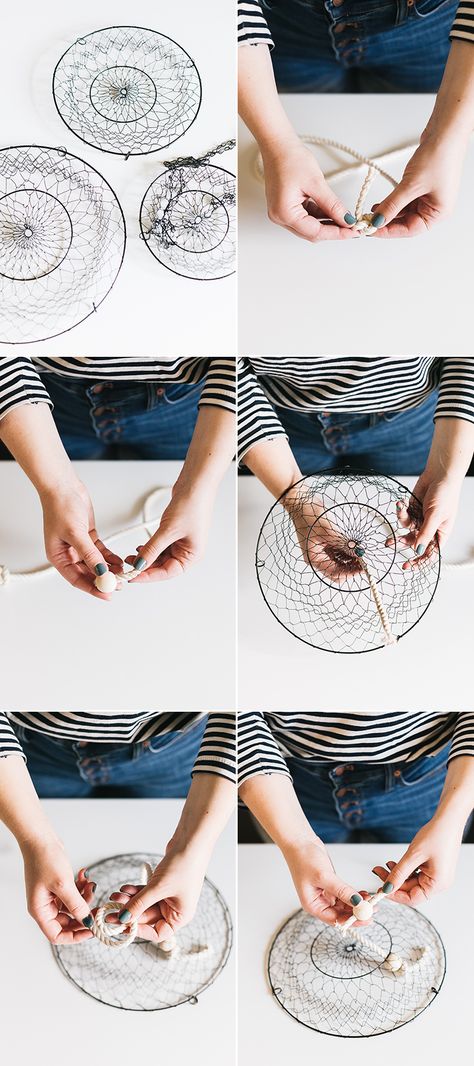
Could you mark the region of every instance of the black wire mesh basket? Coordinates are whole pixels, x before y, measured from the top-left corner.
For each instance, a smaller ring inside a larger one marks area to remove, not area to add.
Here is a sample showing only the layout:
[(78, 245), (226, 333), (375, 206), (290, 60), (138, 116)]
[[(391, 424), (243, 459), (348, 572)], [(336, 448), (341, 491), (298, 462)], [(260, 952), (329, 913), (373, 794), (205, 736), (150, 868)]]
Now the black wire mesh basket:
[(439, 580), (441, 560), (437, 541), (433, 542), (425, 556), (405, 569), (404, 564), (415, 559), (413, 544), (422, 520), (422, 506), (406, 486), (386, 475), (345, 470), (340, 472), (326, 471), (305, 477), (281, 496), (268, 513), (261, 528), (256, 549), (256, 571), (260, 589), (267, 605), (279, 623), (301, 641), (321, 650), (347, 654), (371, 651), (394, 644), (417, 624), (431, 603)]
[(206, 162), (190, 160), (182, 163), (170, 164), (150, 185), (143, 198), (140, 210), (140, 231), (148, 249), (160, 263), (176, 274), (196, 280), (215, 280), (229, 276), (235, 271), (236, 194), (235, 177), (230, 171)]
[[(272, 993), (287, 1013), (299, 1023), (317, 1032), (338, 1037), (371, 1037), (392, 1031), (412, 1021), (433, 1003), (443, 984), (446, 968), (444, 945), (435, 927), (417, 909), (391, 902), (381, 905), (374, 921), (363, 929), (363, 942), (352, 929), (345, 934), (300, 910), (290, 917), (278, 931), (270, 947), (267, 970)], [(402, 975), (389, 971), (385, 962), (395, 954), (405, 961), (406, 969)]]
[(124, 156), (143, 155), (163, 149), (181, 137), (193, 123), (200, 109), (202, 91), (199, 73), (193, 61), (186, 51), (172, 39), (150, 29), (132, 26), (115, 26), (94, 31), (75, 41), (57, 62), (53, 77), (53, 97), (59, 114), (70, 130), (84, 142), (103, 151)]
[(97, 310), (115, 283), (124, 258), (126, 239), (125, 219), (119, 202), (111, 187), (101, 174), (87, 163), (63, 149), (40, 146), (16, 146), (0, 149), (0, 342), (11, 344), (32, 343), (63, 334), (86, 319)]
[[(137, 1011), (157, 1011), (189, 1003), (196, 1004), (200, 995), (214, 982), (226, 965), (232, 945), (232, 923), (226, 903), (215, 886), (206, 878), (204, 882), (196, 913), (191, 922), (176, 933), (178, 949), (170, 958), (163, 955), (156, 944), (138, 938), (125, 949), (117, 951), (105, 946), (96, 938), (70, 946), (62, 945), (53, 947), (53, 954), (65, 976), (83, 992), (105, 1004), (119, 1008)], [(88, 866), (89, 877), (98, 883), (93, 906), (100, 906), (107, 902), (111, 892), (118, 891), (122, 884), (142, 884), (142, 865), (148, 862), (154, 869), (162, 856), (135, 853), (111, 857)]]

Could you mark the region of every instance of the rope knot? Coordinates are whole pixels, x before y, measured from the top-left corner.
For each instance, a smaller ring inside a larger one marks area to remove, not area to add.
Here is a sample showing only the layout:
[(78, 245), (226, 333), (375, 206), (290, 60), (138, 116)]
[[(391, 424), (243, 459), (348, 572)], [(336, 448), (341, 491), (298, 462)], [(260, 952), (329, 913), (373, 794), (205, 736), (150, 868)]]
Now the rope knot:
[(374, 213), (365, 213), (360, 217), (359, 217), (353, 228), (360, 233), (361, 236), (371, 236), (377, 232), (377, 228), (371, 224), (374, 216)]

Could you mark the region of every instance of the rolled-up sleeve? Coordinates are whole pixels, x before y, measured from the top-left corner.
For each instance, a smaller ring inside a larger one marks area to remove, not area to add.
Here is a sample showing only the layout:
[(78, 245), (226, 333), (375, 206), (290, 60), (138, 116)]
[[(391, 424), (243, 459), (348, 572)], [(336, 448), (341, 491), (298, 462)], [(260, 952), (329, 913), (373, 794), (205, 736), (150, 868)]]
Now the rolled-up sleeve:
[(241, 712), (238, 717), (238, 782), (239, 786), (252, 777), (277, 773), (291, 778), (287, 764), (263, 712)]
[(214, 358), (209, 360), (209, 366), (198, 406), (218, 406), (236, 413), (236, 359), (218, 359)]
[(459, 358), (449, 357), (440, 359), (441, 366), (439, 380), (439, 396), (435, 414), (435, 419), (442, 417), (458, 418), (474, 422), (474, 358)]
[(235, 714), (212, 712), (208, 715), (207, 722), (200, 749), (193, 768), (193, 776), (197, 773), (209, 773), (224, 777), (235, 784), (236, 778), (236, 723)]
[(26, 357), (0, 357), (0, 419), (13, 410), (26, 404), (34, 404), (45, 402), (52, 408), (53, 404), (45, 387), (30, 358)]
[(12, 755), (19, 755), (25, 757), (22, 747), (17, 737), (16, 733), (5, 712), (0, 712), (0, 759)]
[(259, 442), (272, 440), (278, 436), (288, 437), (278, 416), (261, 383), (252, 368), (251, 361), (247, 358), (240, 358), (238, 366), (238, 454), (240, 462), (244, 461), (246, 453)]
[(273, 49), (274, 43), (267, 22), (264, 16), (261, 4), (256, 0), (239, 0), (238, 5), (238, 45), (250, 45), (265, 44)]

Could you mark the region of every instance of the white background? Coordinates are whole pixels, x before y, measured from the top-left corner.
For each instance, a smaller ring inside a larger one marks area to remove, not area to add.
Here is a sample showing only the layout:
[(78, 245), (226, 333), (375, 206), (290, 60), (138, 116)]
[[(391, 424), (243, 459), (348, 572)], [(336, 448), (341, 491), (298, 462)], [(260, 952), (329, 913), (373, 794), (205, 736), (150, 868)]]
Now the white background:
[[(233, 354), (235, 347), (235, 276), (205, 283), (176, 276), (155, 260), (139, 237), (138, 213), (142, 197), (151, 182), (163, 169), (160, 161), (184, 155), (200, 155), (235, 135), (235, 14), (232, 3), (210, 0), (194, 3), (190, 0), (134, 0), (82, 0), (77, 4), (61, 3), (57, 0), (21, 3), (3, 5), (0, 40), (1, 146), (31, 144), (62, 146), (94, 167), (109, 181), (124, 210), (127, 228), (127, 245), (124, 263), (114, 286), (96, 314), (67, 334), (32, 346), (36, 355), (140, 356)], [(159, 31), (175, 39), (193, 58), (201, 75), (203, 95), (200, 113), (186, 134), (165, 151), (125, 160), (87, 146), (67, 128), (57, 113), (51, 92), (52, 73), (59, 58), (78, 37), (103, 27), (131, 24)], [(227, 169), (235, 171), (235, 153), (229, 152), (216, 158)], [(3, 353), (28, 351), (29, 346), (0, 345)]]
[[(474, 142), (470, 144), (458, 202), (453, 216), (420, 238), (389, 240), (365, 238), (343, 242), (329, 242), (313, 245), (267, 221), (264, 188), (250, 170), (256, 145), (242, 124), (239, 136), (239, 346), (241, 355), (305, 354), (410, 354), (414, 352), (465, 353), (472, 351), (472, 282), (471, 253), (474, 230), (474, 217), (471, 204), (474, 173)], [(427, 95), (292, 95), (283, 97), (284, 106), (298, 133), (335, 139), (369, 156), (418, 140), (432, 109), (433, 98)], [(332, 183), (349, 211), (353, 211), (367, 168), (347, 178)], [(391, 192), (390, 185), (378, 178), (368, 193), (367, 208)], [(388, 162), (385, 168), (398, 180), (411, 154), (407, 151), (393, 167)], [(318, 148), (317, 154), (324, 171), (336, 169), (334, 160)]]
[[(162, 710), (223, 710), (235, 706), (234, 658), (235, 568), (235, 473), (229, 469), (219, 489), (205, 558), (178, 579), (140, 586), (132, 583), (105, 602), (74, 589), (56, 573), (0, 586), (0, 643), (2, 664), (1, 707), (12, 709), (125, 709), (147, 707)], [(93, 462), (73, 464), (90, 492), (100, 535), (107, 542), (107, 535), (139, 520), (144, 497), (157, 486), (173, 485), (182, 463), (153, 461)], [(34, 489), (16, 463), (0, 462), (0, 561), (12, 571), (41, 566), (45, 561), (40, 504)], [(129, 534), (110, 546), (122, 557), (133, 552), (144, 536), (142, 532)], [(153, 512), (160, 514), (168, 499)]]
[[(35, 1062), (39, 1066), (58, 1066), (62, 1061), (70, 1066), (152, 1063), (185, 1066), (204, 1059), (208, 1066), (221, 1066), (224, 1047), (227, 1064), (233, 1066), (235, 1011), (234, 951), (216, 982), (199, 997), (198, 1005), (184, 1004), (175, 1009), (152, 1012), (116, 1010), (85, 995), (64, 977), (53, 957), (49, 943), (26, 912), (21, 856), (15, 840), (0, 824), (1, 909), (3, 914), (0, 965), (0, 998), (2, 1005), (2, 1041), (5, 1059), (20, 1066)], [(175, 800), (103, 800), (43, 800), (43, 805), (62, 840), (74, 869), (116, 854), (145, 851), (161, 853), (177, 824), (183, 802)], [(207, 872), (223, 896), (233, 917), (235, 889), (235, 827), (232, 820), (217, 844)]]
[[(424, 915), (434, 924), (444, 943), (447, 956), (447, 974), (439, 995), (426, 1011), (411, 1023), (391, 1033), (367, 1040), (324, 1036), (306, 1028), (287, 1015), (272, 996), (266, 977), (267, 952), (276, 933), (286, 919), (298, 909), (298, 900), (283, 858), (274, 845), (239, 845), (239, 1053), (242, 1064), (258, 1062), (258, 1048), (265, 1048), (265, 1061), (275, 1066), (307, 1063), (342, 1062), (357, 1066), (411, 1066), (418, 1062), (429, 1062), (431, 1066), (443, 1066), (447, 1062), (466, 1061), (466, 1054), (472, 1043), (472, 986), (471, 963), (474, 940), (472, 923), (469, 919), (474, 871), (474, 849), (472, 845), (463, 845), (455, 884), (449, 891), (435, 897), (422, 908)], [(370, 869), (390, 858), (396, 860), (404, 853), (403, 844), (331, 845), (329, 849), (339, 876), (366, 889), (374, 889), (376, 880)]]
[[(376, 711), (413, 709), (442, 710), (449, 708), (472, 710), (472, 685), (468, 669), (472, 656), (472, 627), (474, 587), (474, 568), (442, 574), (433, 601), (422, 619), (397, 645), (364, 654), (333, 654), (307, 646), (278, 624), (266, 605), (259, 588), (255, 571), (255, 549), (261, 525), (272, 503), (272, 498), (255, 478), (239, 477), (239, 704), (240, 709), (295, 710), (369, 710)], [(443, 556), (448, 562), (474, 558), (474, 537), (472, 523), (474, 508), (474, 478), (465, 478), (456, 525)], [(401, 482), (412, 488), (416, 479), (400, 475)]]

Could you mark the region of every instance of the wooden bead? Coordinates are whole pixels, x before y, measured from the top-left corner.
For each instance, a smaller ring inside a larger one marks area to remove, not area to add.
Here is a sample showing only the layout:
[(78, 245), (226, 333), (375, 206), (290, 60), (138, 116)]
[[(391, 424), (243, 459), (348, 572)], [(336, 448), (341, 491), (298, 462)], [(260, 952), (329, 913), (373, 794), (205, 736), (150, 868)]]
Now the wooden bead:
[(366, 921), (372, 918), (373, 914), (373, 906), (370, 900), (363, 900), (357, 904), (353, 908), (353, 914), (356, 919), (362, 921)]
[(117, 580), (114, 574), (110, 571), (107, 571), (103, 574), (95, 577), (94, 582), (95, 587), (102, 593), (110, 593), (116, 590), (117, 586)]
[(400, 957), (393, 953), (392, 953), (387, 956), (385, 963), (385, 967), (392, 972), (396, 972), (401, 969), (403, 965), (403, 961)]

